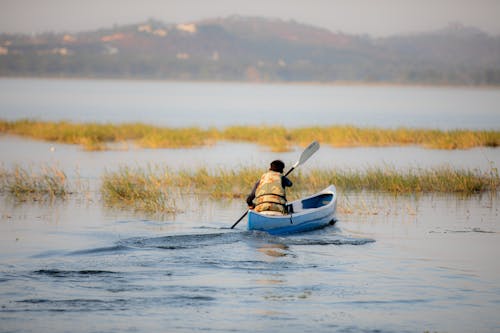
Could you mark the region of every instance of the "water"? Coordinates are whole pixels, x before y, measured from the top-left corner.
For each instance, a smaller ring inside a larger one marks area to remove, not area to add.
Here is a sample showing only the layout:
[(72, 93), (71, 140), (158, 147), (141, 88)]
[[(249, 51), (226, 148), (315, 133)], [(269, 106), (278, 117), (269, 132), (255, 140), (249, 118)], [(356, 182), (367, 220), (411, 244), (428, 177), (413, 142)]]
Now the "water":
[(233, 125), (279, 125), (295, 127), (304, 126), (344, 124), (362, 126), (395, 127), (401, 126), (448, 129), (458, 128), (481, 129), (500, 129), (500, 89), (490, 88), (404, 87), (390, 86), (269, 85), (214, 83), (189, 83), (142, 81), (74, 80), (22, 79), (0, 79), (0, 117), (9, 120), (28, 118), (53, 121), (66, 120), (81, 122), (140, 122), (164, 126), (183, 127), (191, 126), (210, 127), (225, 127)]
[(498, 251), (500, 229), (498, 223), (499, 201), (488, 196), (476, 196), (464, 199), (445, 196), (402, 197), (349, 193), (343, 193), (352, 202), (362, 202), (366, 207), (353, 213), (338, 213), (339, 222), (335, 226), (300, 235), (275, 237), (262, 233), (245, 231), (242, 223), (234, 231), (228, 228), (244, 208), (239, 202), (197, 201), (202, 210), (190, 209), (165, 221), (143, 219), (133, 213), (102, 209), (99, 204), (71, 199), (53, 206), (4, 202), (0, 230), (0, 321), (3, 332), (56, 332), (171, 331), (258, 332), (281, 331), (302, 332), (422, 332), (426, 330), (443, 332), (497, 332), (500, 324), (496, 315), (500, 307), (500, 270), (494, 256)]
[[(46, 142), (37, 142), (23, 138), (8, 136), (0, 136), (0, 149), (3, 167), (11, 168), (17, 165), (36, 169), (42, 165), (55, 165), (64, 170), (70, 178), (81, 178), (91, 180), (98, 180), (105, 170), (113, 171), (124, 165), (146, 168), (153, 165), (166, 166), (174, 170), (193, 169), (204, 167), (212, 169), (236, 169), (249, 166), (266, 169), (271, 161), (278, 158), (284, 161), (287, 167), (294, 164), (304, 148), (296, 147), (291, 152), (277, 153), (271, 152), (267, 148), (245, 143), (220, 142), (210, 147), (181, 149), (139, 149), (132, 147), (126, 150), (103, 151), (91, 152), (85, 151), (79, 146)], [(335, 148), (323, 144), (319, 153), (314, 155), (299, 169), (306, 171), (316, 168), (362, 169), (370, 167), (394, 167), (399, 169), (418, 168), (429, 168), (447, 166), (457, 168), (489, 171), (491, 167), (500, 166), (500, 149), (492, 148), (478, 148), (466, 150), (432, 150), (419, 147), (357, 148)]]
[[(280, 158), (291, 166), (302, 149), (276, 154), (251, 144), (221, 142), (207, 148), (150, 150), (131, 147), (126, 150), (87, 153), (77, 146), (33, 141), (16, 137), (0, 136), (0, 154), (3, 167), (57, 165), (69, 175), (71, 180), (89, 184), (86, 191), (56, 202), (21, 202), (0, 193), (0, 332), (191, 332), (195, 331), (230, 332), (500, 332), (500, 267), (495, 259), (500, 250), (500, 201), (497, 195), (487, 194), (464, 197), (434, 194), (395, 196), (367, 192), (355, 193), (339, 192), (338, 224), (309, 233), (280, 237), (245, 230), (244, 221), (234, 230), (228, 229), (247, 207), (239, 200), (214, 201), (202, 196), (185, 196), (175, 199), (181, 213), (156, 218), (126, 210), (104, 207), (98, 191), (102, 172), (124, 166), (162, 165), (176, 169), (254, 166), (265, 168), (271, 159)], [(288, 126), (343, 123), (362, 126), (464, 128), (499, 128), (499, 91), (494, 89), (379, 87), (300, 86), (113, 81), (20, 80), (0, 79), (0, 118), (116, 122), (140, 121), (170, 126), (224, 126), (238, 124), (279, 123)], [(398, 168), (447, 166), (486, 170), (500, 165), (500, 149), (482, 148), (460, 151), (429, 150), (416, 147), (368, 148), (335, 148), (323, 146), (301, 169), (332, 167), (359, 169), (388, 165)]]

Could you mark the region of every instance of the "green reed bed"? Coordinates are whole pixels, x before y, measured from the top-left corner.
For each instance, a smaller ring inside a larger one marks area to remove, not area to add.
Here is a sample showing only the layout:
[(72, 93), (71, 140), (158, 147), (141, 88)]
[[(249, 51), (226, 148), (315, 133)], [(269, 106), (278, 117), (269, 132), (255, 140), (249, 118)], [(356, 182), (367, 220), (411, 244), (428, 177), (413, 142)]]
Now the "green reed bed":
[[(165, 210), (175, 212), (176, 208), (168, 198), (172, 197), (172, 193), (193, 193), (206, 195), (216, 199), (225, 198), (236, 199), (243, 199), (249, 192), (261, 173), (265, 171), (257, 168), (243, 168), (236, 170), (227, 170), (219, 169), (210, 171), (204, 168), (191, 171), (182, 171), (174, 173), (168, 169), (156, 168), (122, 168), (116, 172), (109, 172), (103, 177), (102, 194), (105, 201), (111, 205), (121, 205), (139, 210), (153, 212), (161, 212)], [(289, 177), (293, 180), (294, 185), (288, 192), (289, 200), (297, 199), (305, 193), (313, 193), (331, 184), (335, 184), (340, 191), (357, 191), (368, 190), (395, 194), (404, 193), (453, 193), (466, 195), (484, 192), (496, 193), (500, 185), (500, 178), (496, 168), (486, 172), (478, 170), (460, 170), (449, 168), (413, 169), (402, 171), (389, 168), (369, 168), (363, 171), (349, 170), (313, 170), (306, 173), (298, 171)]]
[[(281, 152), (288, 151), (292, 145), (300, 143), (292, 138), (291, 132), (283, 127), (275, 126), (277, 127), (259, 126), (233, 126), (225, 129), (220, 133), (220, 137), (225, 140), (232, 141), (238, 141), (255, 143), (260, 145), (269, 147), (273, 152)], [(304, 144), (306, 145), (313, 141), (312, 140)]]
[(51, 200), (58, 198), (64, 198), (71, 193), (68, 186), (68, 181), (65, 173), (56, 167), (43, 167), (38, 170), (27, 169), (20, 167), (16, 167), (11, 170), (7, 170), (3, 168), (0, 169), (0, 192), (10, 194), (20, 201), (26, 201), (30, 200), (34, 201)]
[(448, 167), (438, 167), (440, 168), (398, 170), (391, 168), (368, 168), (364, 171), (352, 170), (313, 170), (306, 174), (299, 173), (295, 183), (305, 184), (305, 190), (311, 190), (315, 188), (320, 188), (325, 184), (334, 184), (339, 188), (345, 191), (355, 191), (366, 190), (393, 193), (453, 193), (470, 194), (484, 192), (495, 192), (499, 189), (500, 179), (497, 168), (492, 168), (488, 173), (479, 170), (455, 169)]
[(85, 150), (104, 150), (109, 149), (109, 144), (131, 141), (141, 147), (148, 148), (176, 148), (202, 146), (210, 142), (211, 131), (194, 128), (161, 128), (138, 123), (134, 124), (109, 124), (87, 123), (78, 124), (67, 122), (46, 122), (26, 120), (21, 120), (12, 122), (0, 121), (0, 132), (28, 137), (34, 139), (60, 143), (75, 144), (83, 146)]
[(175, 201), (170, 193), (172, 184), (170, 175), (166, 172), (157, 168), (153, 168), (143, 169), (139, 168), (133, 169), (127, 167), (123, 167), (115, 172), (106, 172), (102, 179), (101, 194), (106, 205), (113, 207), (132, 208), (137, 211), (143, 211), (149, 213), (176, 213), (176, 208)]
[[(265, 170), (253, 167), (230, 169), (212, 169), (200, 168), (189, 171), (173, 171), (167, 167), (152, 166), (144, 168), (139, 167), (133, 168), (125, 166), (115, 171), (106, 171), (102, 177), (100, 188), (101, 197), (105, 205), (122, 209), (131, 209), (141, 212), (167, 214), (180, 211), (176, 201), (184, 195), (196, 194), (205, 195), (213, 199), (243, 200), (249, 192), (255, 182)], [(468, 195), (487, 192), (496, 194), (500, 187), (500, 177), (497, 169), (493, 167), (487, 171), (464, 169), (455, 169), (447, 167), (424, 169), (419, 168), (402, 170), (387, 167), (381, 168), (373, 167), (362, 170), (315, 169), (305, 172), (297, 169), (290, 177), (295, 185), (287, 191), (289, 200), (294, 200), (306, 194), (311, 194), (331, 184), (335, 184), (340, 192), (353, 191), (370, 191), (395, 194), (422, 193), (444, 193)], [(37, 170), (16, 167), (11, 170), (0, 168), (0, 192), (12, 196), (21, 201), (39, 201), (58, 198), (65, 198), (70, 194), (83, 190), (77, 186), (75, 191), (70, 191), (66, 175), (56, 167), (43, 167)]]
[(500, 144), (500, 131), (490, 131), (482, 130), (478, 131), (468, 130), (451, 130), (447, 131), (427, 129), (400, 128), (394, 129), (366, 128), (362, 128), (350, 126), (331, 126), (327, 127), (322, 127), (300, 128), (290, 130), (290, 135), (291, 141), (302, 145), (306, 145), (311, 141), (316, 140), (322, 143), (338, 147), (369, 146), (383, 147), (384, 146), (391, 146), (418, 145), (426, 148), (439, 149), (467, 149), (475, 147), (498, 147)]
[(475, 147), (498, 147), (500, 143), (500, 131), (451, 130), (447, 131), (424, 129), (399, 128), (395, 129), (369, 128), (362, 128), (350, 126), (333, 126), (294, 128), (290, 129), (278, 126), (233, 126), (223, 129), (179, 128), (160, 127), (142, 124), (108, 124), (86, 123), (78, 124), (66, 122), (45, 122), (28, 120), (8, 121), (0, 120), (0, 133), (19, 135), (41, 140), (56, 142), (82, 145), (86, 150), (98, 150), (109, 149), (111, 144), (131, 141), (138, 146), (146, 148), (183, 148), (209, 145), (220, 140), (255, 143), (267, 147), (273, 151), (287, 151), (296, 145), (305, 146), (314, 140), (337, 147), (374, 146), (391, 146), (414, 145), (435, 149), (467, 149)]
[(263, 171), (256, 168), (244, 168), (232, 170), (222, 169), (218, 169), (211, 171), (205, 168), (201, 168), (193, 171), (185, 171), (178, 173), (175, 179), (175, 183), (179, 186), (197, 193), (210, 195), (213, 198), (240, 198), (247, 195), (251, 188)]
[(145, 132), (143, 136), (136, 140), (137, 145), (144, 148), (184, 148), (204, 146), (214, 142), (217, 133), (209, 130), (204, 130), (197, 128), (162, 128), (150, 127), (149, 131)]

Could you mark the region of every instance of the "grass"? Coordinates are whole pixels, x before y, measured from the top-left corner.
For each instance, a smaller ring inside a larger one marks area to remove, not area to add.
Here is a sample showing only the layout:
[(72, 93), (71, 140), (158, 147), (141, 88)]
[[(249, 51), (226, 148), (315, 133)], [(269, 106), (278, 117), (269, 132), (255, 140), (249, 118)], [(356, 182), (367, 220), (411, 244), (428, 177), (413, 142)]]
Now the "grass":
[(314, 140), (337, 147), (370, 146), (380, 147), (387, 146), (395, 146), (416, 145), (432, 149), (467, 149), (475, 147), (498, 147), (500, 144), (500, 131), (472, 130), (450, 130), (446, 131), (431, 129), (423, 129), (403, 128), (391, 129), (369, 128), (361, 128), (349, 126), (332, 126), (328, 127), (305, 128), (292, 130), (292, 135), (293, 141), (300, 143), (304, 145)]
[[(190, 171), (181, 171), (173, 172), (166, 167), (152, 166), (145, 168), (138, 167), (134, 168), (124, 166), (115, 171), (106, 171), (102, 177), (100, 191), (103, 202), (108, 206), (131, 209), (142, 212), (167, 214), (179, 212), (175, 199), (185, 194), (197, 194), (206, 195), (213, 199), (244, 199), (251, 189), (254, 183), (265, 170), (253, 167), (234, 169), (213, 169), (200, 168)], [(422, 193), (444, 193), (468, 195), (487, 192), (496, 194), (500, 187), (500, 177), (497, 168), (493, 167), (488, 171), (464, 169), (440, 168), (399, 170), (387, 167), (381, 168), (374, 167), (363, 170), (316, 169), (306, 172), (297, 171), (290, 176), (295, 185), (288, 192), (288, 200), (294, 200), (305, 194), (311, 194), (333, 183), (341, 192), (352, 191), (371, 191), (395, 194)], [(44, 167), (37, 172), (16, 166), (12, 171), (0, 168), (0, 191), (9, 194), (22, 201), (64, 198), (71, 193), (66, 176), (60, 169)]]
[(13, 196), (20, 201), (26, 201), (30, 200), (35, 201), (52, 200), (56, 198), (64, 198), (71, 193), (68, 188), (68, 182), (65, 173), (56, 167), (43, 167), (36, 171), (19, 167), (15, 167), (11, 171), (1, 168), (0, 171), (0, 192), (5, 192)]
[(365, 190), (385, 192), (397, 194), (402, 193), (451, 193), (470, 194), (490, 191), (495, 192), (499, 189), (500, 179), (497, 168), (493, 168), (488, 172), (483, 172), (479, 170), (461, 169), (454, 169), (450, 167), (445, 167), (426, 169), (420, 169), (397, 170), (393, 168), (368, 168), (362, 172), (353, 170), (314, 170), (306, 175), (300, 174), (296, 182), (300, 184), (307, 184), (307, 190), (320, 187), (324, 184), (333, 184), (346, 191), (352, 190), (356, 191)]
[(500, 147), (500, 131), (472, 130), (453, 130), (447, 131), (424, 129), (400, 128), (396, 129), (364, 128), (349, 126), (337, 126), (309, 127), (288, 129), (280, 126), (234, 126), (223, 129), (175, 128), (160, 127), (136, 123), (115, 125), (111, 124), (56, 122), (45, 122), (28, 120), (8, 121), (0, 120), (0, 133), (19, 135), (35, 139), (55, 142), (81, 145), (87, 150), (100, 150), (109, 149), (110, 144), (130, 141), (143, 148), (185, 148), (209, 145), (220, 140), (256, 143), (277, 152), (290, 150), (294, 145), (305, 146), (314, 140), (336, 147), (381, 146), (393, 146), (416, 145), (432, 149), (467, 149), (475, 147)]
[[(359, 191), (366, 190), (383, 192), (395, 194), (406, 193), (450, 193), (470, 195), (470, 194), (488, 192), (496, 193), (500, 185), (500, 178), (497, 170), (493, 169), (488, 172), (482, 172), (478, 170), (458, 170), (450, 168), (416, 169), (403, 171), (387, 168), (371, 168), (364, 171), (320, 170), (313, 170), (307, 173), (298, 172), (291, 176), (295, 184), (288, 192), (289, 200), (297, 199), (305, 193), (312, 193), (325, 187), (329, 184), (335, 184), (341, 191)], [(256, 180), (264, 170), (253, 168), (243, 168), (239, 170), (225, 170), (221, 169), (210, 171), (204, 168), (188, 172), (184, 171), (173, 173), (166, 169), (157, 168), (137, 169), (123, 168), (116, 172), (107, 173), (103, 178), (102, 192), (106, 201), (111, 204), (120, 202), (128, 206), (134, 206), (137, 210), (156, 211), (163, 207), (169, 207), (165, 203), (168, 193), (178, 189), (183, 193), (204, 194), (216, 199), (227, 198), (232, 199), (236, 198), (242, 199), (248, 194)]]
[(132, 208), (137, 211), (149, 213), (176, 213), (176, 209), (175, 202), (169, 194), (169, 178), (168, 174), (157, 173), (158, 169), (133, 169), (126, 167), (122, 167), (116, 172), (106, 172), (102, 179), (101, 194), (106, 205), (113, 207)]
[(86, 150), (104, 150), (109, 148), (108, 144), (130, 141), (136, 142), (137, 145), (147, 148), (176, 148), (200, 146), (208, 143), (207, 136), (209, 131), (193, 128), (174, 129), (160, 128), (148, 125), (138, 123), (134, 124), (120, 124), (122, 125), (89, 123), (78, 124), (67, 122), (45, 122), (26, 120), (21, 120), (12, 122), (0, 121), (0, 132), (8, 134), (13, 134), (46, 141), (62, 143), (82, 145)]

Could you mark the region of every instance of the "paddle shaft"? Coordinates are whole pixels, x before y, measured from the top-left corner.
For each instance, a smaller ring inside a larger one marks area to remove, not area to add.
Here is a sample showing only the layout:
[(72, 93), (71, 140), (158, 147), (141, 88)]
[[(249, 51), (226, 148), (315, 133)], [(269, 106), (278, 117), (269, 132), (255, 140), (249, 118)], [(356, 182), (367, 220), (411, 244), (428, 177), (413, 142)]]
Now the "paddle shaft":
[[(319, 145), (317, 141), (313, 141), (302, 153), (299, 159), (291, 169), (284, 175), (285, 177), (289, 175), (295, 168), (302, 164), (308, 159), (319, 149)], [(231, 226), (231, 230), (232, 229), (248, 214), (249, 210), (248, 208), (245, 213)]]
[(231, 230), (232, 229), (247, 215), (249, 211), (249, 209), (247, 209), (245, 213), (231, 226)]
[(287, 176), (296, 168), (294, 167), (292, 167), (284, 176), (286, 177)]

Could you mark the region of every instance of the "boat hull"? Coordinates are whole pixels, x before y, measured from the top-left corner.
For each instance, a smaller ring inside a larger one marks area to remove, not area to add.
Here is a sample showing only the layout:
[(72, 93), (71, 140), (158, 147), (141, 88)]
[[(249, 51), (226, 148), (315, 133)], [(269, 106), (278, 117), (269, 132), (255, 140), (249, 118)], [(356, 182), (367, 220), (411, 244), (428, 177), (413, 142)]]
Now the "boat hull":
[(335, 186), (331, 185), (325, 189), (311, 196), (289, 203), (291, 213), (284, 215), (267, 215), (250, 210), (248, 216), (248, 230), (254, 230), (265, 231), (271, 234), (276, 235), (304, 232), (324, 227), (335, 222), (335, 216), (337, 197)]

